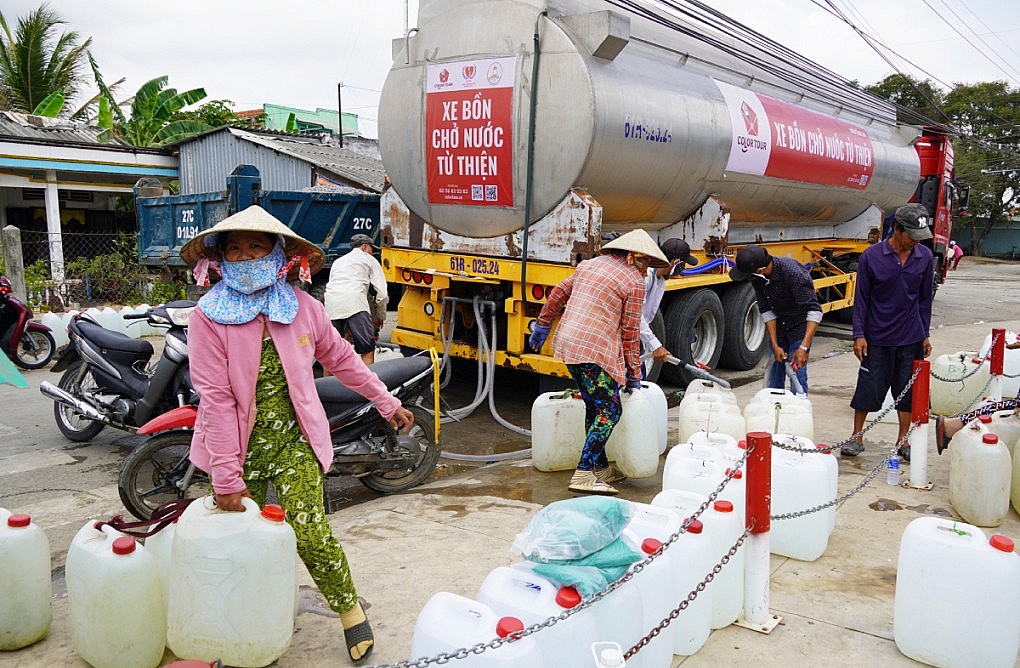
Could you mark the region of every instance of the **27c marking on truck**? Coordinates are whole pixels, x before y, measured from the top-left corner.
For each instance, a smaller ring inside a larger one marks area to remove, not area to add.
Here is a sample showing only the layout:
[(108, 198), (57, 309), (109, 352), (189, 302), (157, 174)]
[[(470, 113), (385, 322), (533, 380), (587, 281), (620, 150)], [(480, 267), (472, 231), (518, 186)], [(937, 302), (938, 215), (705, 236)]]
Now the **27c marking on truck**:
[(371, 217), (356, 217), (352, 219), (352, 230), (371, 230), (375, 224)]
[(453, 272), (485, 275), (494, 276), (498, 276), (500, 272), (499, 262), (496, 260), (481, 258), (474, 258), (459, 256), (454, 256), (450, 258), (450, 268)]
[(180, 224), (176, 226), (175, 234), (178, 245), (193, 238), (198, 234), (200, 230), (198, 225), (194, 224), (195, 218), (194, 213), (194, 209), (184, 209), (180, 211)]

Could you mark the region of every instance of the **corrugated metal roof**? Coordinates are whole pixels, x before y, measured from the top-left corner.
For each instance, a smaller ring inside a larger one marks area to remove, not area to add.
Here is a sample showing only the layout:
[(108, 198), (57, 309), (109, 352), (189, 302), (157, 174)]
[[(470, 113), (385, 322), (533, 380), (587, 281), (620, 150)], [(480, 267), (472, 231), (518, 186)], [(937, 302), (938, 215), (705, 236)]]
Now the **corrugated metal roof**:
[(105, 147), (131, 146), (121, 140), (100, 141), (99, 136), (104, 129), (60, 118), (49, 118), (2, 110), (0, 114), (0, 137), (72, 144), (90, 144)]
[(376, 193), (382, 193), (385, 180), (385, 172), (382, 161), (330, 143), (323, 143), (317, 138), (306, 138), (287, 135), (257, 133), (230, 127), (230, 133), (241, 139), (278, 151), (283, 154), (309, 162), (321, 170), (327, 171)]

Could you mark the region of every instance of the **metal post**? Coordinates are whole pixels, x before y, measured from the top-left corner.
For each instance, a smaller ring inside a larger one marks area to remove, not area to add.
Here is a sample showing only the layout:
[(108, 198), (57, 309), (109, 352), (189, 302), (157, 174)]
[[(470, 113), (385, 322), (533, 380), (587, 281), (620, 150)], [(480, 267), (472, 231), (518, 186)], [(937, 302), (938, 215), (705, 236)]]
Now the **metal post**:
[(989, 352), (990, 356), (990, 371), (991, 377), (988, 388), (987, 400), (995, 402), (1002, 400), (1002, 383), (1005, 343), (1005, 329), (992, 329), (992, 346)]
[(338, 82), (337, 87), (338, 115), (338, 146), (342, 148), (344, 144), (343, 133), (343, 122), (342, 99), (342, 94), (343, 82)]
[(44, 193), (44, 198), (46, 214), (50, 267), (50, 276), (54, 282), (61, 283), (64, 278), (64, 259), (62, 243), (62, 234), (58, 195), (57, 177), (55, 170), (46, 170), (46, 177), (47, 181)]
[(736, 623), (740, 626), (768, 634), (782, 619), (769, 613), (770, 529), (771, 497), (771, 434), (763, 432), (750, 432), (746, 436), (749, 451), (746, 469), (746, 510), (745, 527), (751, 532), (744, 544), (745, 556), (745, 579), (743, 616)]
[(915, 360), (913, 369), (916, 377), (911, 390), (912, 395), (911, 422), (917, 426), (908, 438), (908, 442), (910, 446), (910, 470), (909, 487), (924, 489), (931, 489), (932, 485), (928, 481), (927, 466), (929, 423), (930, 387), (930, 363), (926, 360)]

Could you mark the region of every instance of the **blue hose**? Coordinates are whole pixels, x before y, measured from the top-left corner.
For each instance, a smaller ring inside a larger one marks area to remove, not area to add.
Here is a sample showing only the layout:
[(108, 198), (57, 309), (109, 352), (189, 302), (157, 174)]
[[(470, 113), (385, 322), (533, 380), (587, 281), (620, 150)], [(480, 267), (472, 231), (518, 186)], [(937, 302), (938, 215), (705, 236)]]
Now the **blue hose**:
[(727, 268), (734, 266), (735, 262), (725, 257), (718, 257), (704, 264), (689, 268), (684, 269), (681, 275), (695, 275), (705, 273), (717, 269), (722, 265), (725, 264)]

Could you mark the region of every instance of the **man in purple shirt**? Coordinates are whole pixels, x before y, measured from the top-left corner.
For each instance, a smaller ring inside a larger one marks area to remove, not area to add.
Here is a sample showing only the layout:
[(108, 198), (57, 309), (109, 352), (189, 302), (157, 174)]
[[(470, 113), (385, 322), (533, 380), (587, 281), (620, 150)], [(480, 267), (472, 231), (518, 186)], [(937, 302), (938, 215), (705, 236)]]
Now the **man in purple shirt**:
[[(850, 405), (854, 410), (854, 437), (841, 451), (844, 456), (855, 456), (864, 450), (861, 433), (868, 413), (880, 410), (887, 392), (891, 389), (894, 399), (902, 393), (913, 373), (913, 361), (930, 356), (929, 334), (933, 293), (933, 257), (930, 249), (918, 243), (932, 238), (930, 212), (921, 204), (909, 204), (896, 209), (893, 233), (888, 239), (866, 249), (859, 258), (853, 318), (854, 353), (861, 362), (856, 390)], [(896, 405), (899, 429), (897, 444), (903, 439), (910, 427), (912, 393), (908, 392)], [(899, 451), (901, 457), (909, 462), (909, 446), (902, 446)]]

